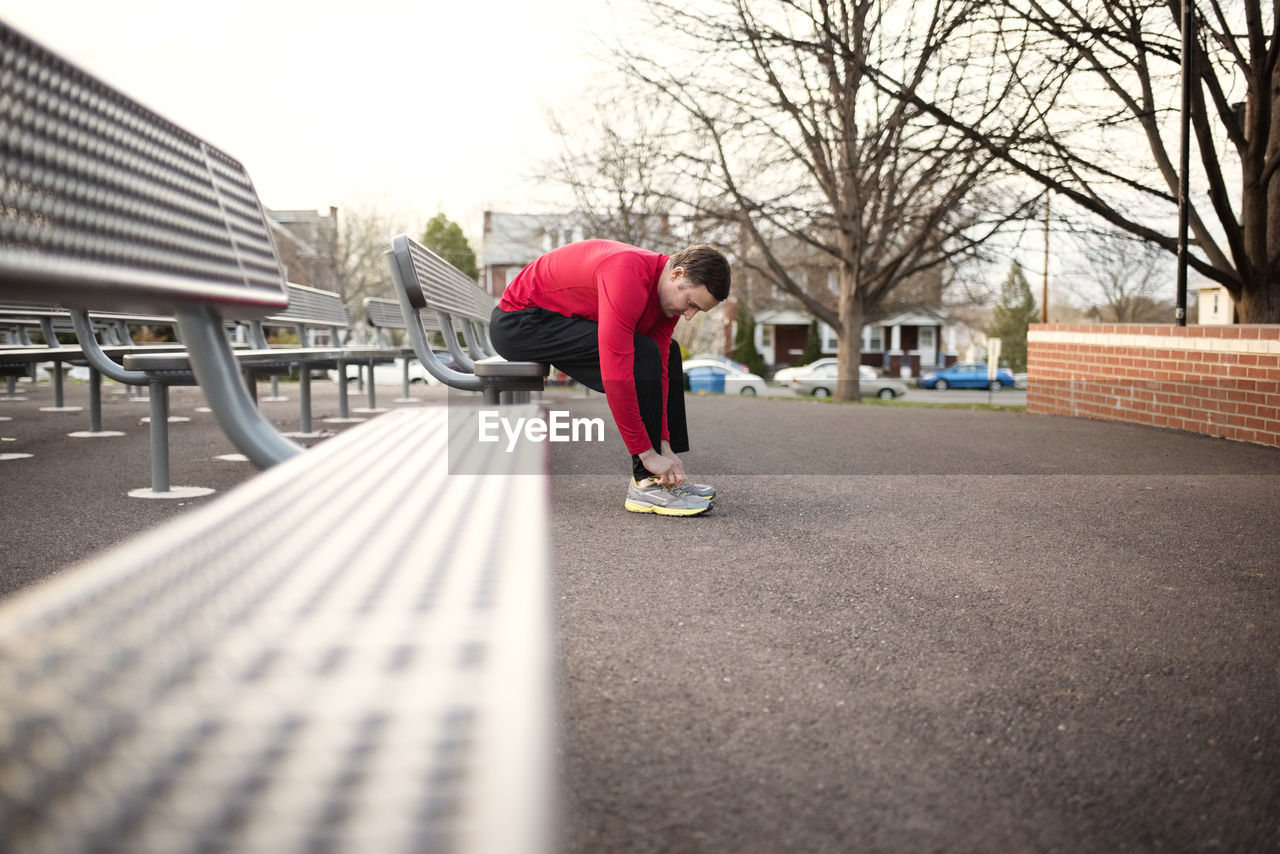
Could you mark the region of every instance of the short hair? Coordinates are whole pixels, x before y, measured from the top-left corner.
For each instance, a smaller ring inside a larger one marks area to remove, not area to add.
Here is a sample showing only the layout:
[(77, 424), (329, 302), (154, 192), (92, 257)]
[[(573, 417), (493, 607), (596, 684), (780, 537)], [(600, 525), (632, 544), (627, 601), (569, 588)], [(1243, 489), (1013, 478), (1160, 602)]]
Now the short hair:
[(719, 302), (725, 300), (729, 295), (731, 283), (731, 274), (728, 260), (719, 250), (708, 244), (698, 244), (682, 250), (670, 257), (671, 268), (682, 267), (686, 275), (692, 282), (706, 287), (709, 293)]

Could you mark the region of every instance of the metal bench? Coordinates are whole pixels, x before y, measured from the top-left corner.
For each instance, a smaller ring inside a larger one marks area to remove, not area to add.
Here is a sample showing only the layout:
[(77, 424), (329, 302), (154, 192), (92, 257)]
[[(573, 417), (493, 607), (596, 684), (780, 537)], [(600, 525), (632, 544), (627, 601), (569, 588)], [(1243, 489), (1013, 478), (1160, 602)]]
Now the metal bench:
[[(375, 388), (372, 382), (373, 365), (393, 361), (398, 354), (392, 349), (381, 344), (371, 347), (353, 347), (349, 340), (351, 319), (346, 306), (338, 294), (331, 292), (289, 283), (290, 305), (286, 311), (268, 317), (258, 325), (255, 346), (267, 347), (267, 342), (261, 326), (289, 326), (297, 333), (301, 346), (320, 346), (319, 333), (325, 330), (330, 346), (343, 345), (338, 357), (327, 363), (320, 359), (312, 360), (310, 367), (335, 368), (340, 376), (345, 376), (347, 364), (367, 367), (371, 381), (367, 390), (369, 411), (378, 411)], [(339, 420), (347, 421), (351, 419), (346, 383), (339, 385)]]
[[(30, 374), (34, 380), (34, 366), (51, 362), (54, 404), (45, 411), (79, 411), (80, 407), (65, 405), (63, 365), (85, 366), (89, 368), (90, 397), (89, 402), (90, 430), (71, 432), (72, 437), (106, 437), (119, 435), (102, 429), (102, 374), (85, 355), (79, 345), (62, 344), (59, 333), (75, 333), (70, 311), (49, 307), (0, 307), (0, 324), (9, 323), (19, 330), (22, 346), (0, 348), (0, 374), (12, 378)], [(148, 352), (171, 352), (182, 348), (176, 344), (136, 344), (129, 327), (135, 325), (175, 327), (176, 321), (172, 317), (121, 314), (114, 312), (90, 312), (89, 320), (96, 336), (100, 338), (104, 354), (118, 363), (126, 354)], [(35, 345), (27, 333), (27, 329), (38, 329), (45, 344)], [(10, 384), (8, 391), (13, 395), (14, 387)]]
[[(135, 312), (175, 317), (196, 371), (222, 427), (247, 456), (266, 467), (303, 450), (282, 437), (256, 412), (242, 384), (227, 379), (235, 376), (235, 360), (222, 328), (223, 317), (259, 318), (288, 306), (282, 272), (260, 204), (245, 170), (237, 162), (4, 26), (0, 33), (6, 75), (4, 113), (7, 130), (0, 147), (8, 178), (0, 184), (0, 302), (69, 309), (86, 359), (102, 355), (93, 333), (89, 311)], [(187, 378), (127, 375), (116, 380), (151, 385), (154, 399), (165, 406), (160, 418), (153, 402), (152, 430), (167, 421), (167, 385)]]
[[(225, 433), (264, 473), (202, 507), (0, 605), (0, 823), (7, 852), (375, 850), (546, 851), (550, 845), (553, 740), (545, 452), (535, 445), (512, 453), (455, 429), (449, 408), (423, 408), (382, 415), (308, 451), (280, 436), (255, 408), (240, 371), (280, 352), (236, 356), (225, 333), (226, 321), (264, 319), (288, 307), (286, 283), (261, 206), (244, 166), (0, 23), (0, 55), (5, 97), (0, 100), (0, 302), (66, 307), (85, 353), (102, 349), (92, 333), (91, 310), (174, 315), (193, 372)], [(164, 387), (167, 371), (123, 368)]]
[[(394, 238), (392, 250), (388, 255), (392, 276), (413, 347), (424, 367), (443, 383), (457, 389), (481, 392), (485, 403), (490, 404), (514, 400), (520, 395), (542, 390), (549, 371), (549, 365), (535, 362), (512, 362), (495, 355), (488, 337), (488, 322), (496, 301), (463, 273), (405, 234)], [(421, 317), (423, 311), (436, 312), (443, 330), (446, 347), (462, 370), (456, 370), (443, 364), (431, 349)], [(461, 332), (468, 348), (464, 351), (455, 330)]]
[[(289, 307), (285, 310), (249, 324), (249, 340), (254, 347), (266, 351), (271, 350), (264, 327), (283, 327), (291, 330), (298, 337), (300, 351), (315, 350), (310, 356), (274, 365), (257, 365), (248, 370), (247, 376), (270, 375), (273, 379), (298, 367), (301, 404), (302, 434), (312, 434), (310, 369), (334, 369), (345, 375), (347, 365), (371, 366), (395, 360), (396, 352), (380, 344), (374, 347), (351, 347), (348, 342), (351, 324), (347, 309), (338, 293), (288, 283)], [(339, 386), (339, 421), (352, 421), (346, 385)], [(368, 410), (377, 412), (376, 393), (370, 385)]]
[[(368, 297), (363, 300), (363, 305), (366, 324), (375, 332), (379, 345), (391, 349), (392, 345), (386, 330), (407, 330), (408, 326), (399, 303), (385, 298)], [(402, 401), (410, 401), (410, 362), (416, 359), (416, 353), (411, 345), (406, 345), (399, 348), (399, 357), (401, 361)], [(433, 334), (442, 334), (439, 320), (433, 313), (427, 312), (421, 317), (429, 342)]]

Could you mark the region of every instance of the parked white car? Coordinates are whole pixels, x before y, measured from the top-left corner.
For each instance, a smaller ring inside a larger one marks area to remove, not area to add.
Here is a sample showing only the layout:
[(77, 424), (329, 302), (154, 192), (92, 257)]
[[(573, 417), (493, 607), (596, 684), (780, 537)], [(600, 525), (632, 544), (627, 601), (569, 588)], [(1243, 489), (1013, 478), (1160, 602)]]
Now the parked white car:
[[(401, 385), (403, 381), (404, 359), (399, 357), (392, 363), (374, 364), (374, 383), (379, 386), (388, 385)], [(429, 385), (440, 385), (439, 381), (430, 375), (417, 359), (409, 359), (409, 379), (411, 383), (425, 383)], [(363, 365), (347, 364), (345, 368), (348, 382), (353, 382), (364, 369)], [(337, 383), (337, 371), (332, 369), (327, 372), (331, 380)]]

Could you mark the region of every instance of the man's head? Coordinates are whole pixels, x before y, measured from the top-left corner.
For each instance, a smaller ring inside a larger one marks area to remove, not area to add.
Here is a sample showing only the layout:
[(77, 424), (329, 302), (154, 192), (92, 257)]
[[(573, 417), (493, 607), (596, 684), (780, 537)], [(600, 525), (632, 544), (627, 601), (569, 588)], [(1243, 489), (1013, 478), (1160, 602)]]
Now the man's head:
[(659, 299), (664, 313), (669, 317), (681, 315), (689, 320), (700, 311), (709, 311), (726, 298), (730, 290), (730, 266), (724, 255), (709, 244), (698, 244), (670, 256), (659, 282)]

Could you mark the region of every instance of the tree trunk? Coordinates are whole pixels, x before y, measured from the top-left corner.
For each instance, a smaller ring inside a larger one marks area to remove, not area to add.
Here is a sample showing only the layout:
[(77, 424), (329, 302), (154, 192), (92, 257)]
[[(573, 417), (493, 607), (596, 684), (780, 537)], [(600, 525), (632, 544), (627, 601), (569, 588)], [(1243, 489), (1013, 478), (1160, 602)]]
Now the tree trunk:
[[(1249, 127), (1250, 131), (1263, 139), (1249, 138), (1243, 165), (1244, 179), (1241, 207), (1246, 259), (1235, 259), (1241, 282), (1241, 291), (1236, 303), (1240, 322), (1248, 324), (1280, 324), (1280, 266), (1273, 260), (1280, 256), (1280, 181), (1268, 167), (1280, 154), (1280, 64), (1271, 70), (1270, 86), (1260, 86), (1251, 111), (1261, 119)], [(1261, 98), (1269, 98), (1270, 104), (1263, 105)]]
[(1280, 324), (1280, 297), (1273, 288), (1267, 286), (1268, 282), (1263, 282), (1261, 287), (1248, 288), (1242, 291), (1241, 296), (1236, 305), (1240, 324)]
[(846, 262), (839, 268), (839, 295), (838, 310), (840, 325), (839, 334), (839, 345), (837, 357), (838, 375), (834, 397), (838, 401), (860, 401), (859, 371), (861, 360), (861, 332), (865, 315), (864, 296), (860, 287), (856, 269)]

